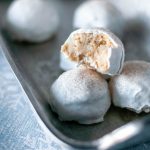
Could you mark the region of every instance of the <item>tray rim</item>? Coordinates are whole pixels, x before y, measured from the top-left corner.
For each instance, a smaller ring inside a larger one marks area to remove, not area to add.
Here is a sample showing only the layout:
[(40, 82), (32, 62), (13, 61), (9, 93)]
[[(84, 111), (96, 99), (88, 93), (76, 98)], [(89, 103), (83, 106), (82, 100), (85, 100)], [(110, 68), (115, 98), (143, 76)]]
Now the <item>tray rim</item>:
[[(141, 119), (131, 121), (128, 123), (114, 130), (95, 140), (87, 142), (83, 141), (81, 142), (77, 140), (72, 139), (64, 135), (53, 126), (51, 122), (49, 126), (44, 119), (44, 118), (38, 109), (39, 102), (36, 100), (35, 101), (36, 97), (34, 97), (31, 91), (27, 90), (28, 87), (27, 86), (25, 83), (25, 79), (24, 78), (20, 72), (17, 66), (17, 65), (13, 59), (13, 57), (9, 50), (8, 49), (7, 45), (4, 40), (3, 34), (3, 30), (1, 30), (0, 33), (0, 47), (2, 51), (2, 52), (9, 64), (12, 70), (18, 81), (22, 87), (27, 96), (35, 110), (37, 114), (48, 130), (57, 140), (58, 143), (61, 144), (67, 148), (67, 147), (70, 149), (78, 148), (87, 149), (100, 149), (102, 143), (107, 142), (105, 139), (105, 137), (109, 137), (111, 140), (111, 134), (122, 130), (132, 124), (140, 124), (141, 122), (145, 122), (149, 121), (150, 123), (150, 117), (148, 116)], [(121, 144), (129, 140), (127, 138), (125, 141), (121, 141), (117, 143), (112, 144), (109, 148), (116, 146), (115, 147), (115, 148), (120, 147)], [(35, 100), (30, 100), (33, 99)]]

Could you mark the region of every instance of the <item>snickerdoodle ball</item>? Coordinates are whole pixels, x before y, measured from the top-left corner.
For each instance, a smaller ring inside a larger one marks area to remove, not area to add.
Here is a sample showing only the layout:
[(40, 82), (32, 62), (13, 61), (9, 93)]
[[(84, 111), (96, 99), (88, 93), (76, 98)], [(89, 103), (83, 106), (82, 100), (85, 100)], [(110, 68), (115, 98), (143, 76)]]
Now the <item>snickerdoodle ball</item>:
[(54, 98), (50, 99), (50, 104), (52, 108), (58, 115), (60, 119), (60, 120), (67, 121), (76, 121), (82, 124), (91, 124), (95, 123), (102, 122), (105, 115), (109, 108), (111, 103), (110, 98), (107, 82), (102, 78), (100, 74), (93, 70), (88, 69), (82, 66), (79, 66), (81, 67), (71, 70), (70, 70), (60, 75), (58, 79), (54, 82), (51, 88), (51, 92)]
[[(80, 65), (81, 64), (82, 64), (104, 75), (113, 76), (118, 74), (121, 72), (124, 60), (124, 47), (122, 43), (119, 38), (114, 35), (114, 34), (107, 30), (102, 28), (94, 28), (90, 29), (79, 29), (71, 33), (70, 35), (63, 45), (62, 44), (61, 51), (63, 55), (65, 55), (66, 59), (70, 60), (70, 63), (75, 62)], [(63, 62), (61, 60), (61, 66), (63, 66)]]
[(16, 0), (12, 2), (8, 9), (6, 16), (6, 23), (7, 29), (10, 33), (11, 37), (16, 40), (22, 41), (35, 42), (42, 42), (52, 37), (56, 32), (58, 28), (59, 23), (59, 19), (57, 11), (53, 5), (52, 1), (46, 0)]
[(88, 1), (84, 1), (81, 5), (80, 4), (77, 8), (74, 13), (74, 17), (73, 24), (74, 28), (88, 28), (99, 27), (108, 29), (115, 33), (117, 36), (122, 37), (122, 35), (124, 27), (124, 20), (120, 11), (111, 3), (106, 0), (86, 0)]
[(121, 74), (112, 78), (110, 82), (110, 86), (113, 102), (114, 105), (122, 108), (126, 108), (131, 110), (137, 113), (146, 112), (146, 113), (150, 112), (150, 68), (150, 63), (142, 61), (126, 61), (124, 65), (123, 70)]

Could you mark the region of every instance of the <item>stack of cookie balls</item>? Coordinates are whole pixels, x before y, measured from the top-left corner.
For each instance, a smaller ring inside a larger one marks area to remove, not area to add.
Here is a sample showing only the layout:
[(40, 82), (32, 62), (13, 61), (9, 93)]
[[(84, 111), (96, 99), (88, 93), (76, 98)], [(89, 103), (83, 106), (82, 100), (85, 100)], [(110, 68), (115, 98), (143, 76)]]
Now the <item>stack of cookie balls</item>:
[(62, 68), (66, 68), (66, 66), (71, 66), (70, 63), (73, 64), (72, 69), (65, 72), (54, 82), (51, 88), (51, 92), (54, 98), (49, 101), (51, 105), (53, 110), (58, 114), (61, 120), (69, 121), (73, 120), (78, 122), (82, 124), (91, 124), (101, 122), (103, 121), (104, 116), (108, 110), (111, 104), (110, 92), (106, 78), (114, 77), (112, 76), (119, 74), (122, 69), (123, 64), (124, 60), (124, 48), (122, 43), (114, 34), (109, 31), (105, 29), (99, 28), (95, 28), (91, 29), (79, 29), (71, 33), (70, 35), (61, 48), (61, 56), (66, 59), (61, 59), (60, 65)]
[[(51, 88), (51, 92), (53, 97), (50, 101), (51, 107), (58, 115), (61, 121), (76, 121), (82, 124), (91, 124), (101, 122), (104, 120), (104, 117), (110, 106), (112, 101), (114, 105), (122, 108), (126, 108), (131, 110), (137, 113), (146, 112), (150, 112), (150, 88), (149, 90), (150, 80), (149, 78), (150, 74), (150, 64), (146, 62), (142, 61), (129, 61), (124, 63), (124, 47), (122, 43), (119, 38), (109, 31), (105, 29), (101, 28), (93, 28), (89, 29), (79, 29), (71, 33), (70, 35), (61, 48), (61, 55), (63, 59), (60, 60), (60, 66), (63, 70), (67, 68), (67, 71), (60, 75), (56, 81), (52, 84)], [(69, 70), (66, 66), (70, 66), (70, 70)]]
[[(146, 15), (143, 19), (143, 13), (148, 6), (147, 3), (142, 3), (141, 7), (135, 7), (139, 4), (138, 0), (134, 0), (132, 3), (136, 9), (136, 11), (130, 7), (127, 9), (123, 9), (126, 5), (130, 6), (131, 4), (130, 0), (123, 0), (119, 2), (115, 0), (108, 1), (100, 0), (91, 0), (83, 3), (74, 11), (73, 28), (81, 28), (71, 33), (61, 48), (60, 59), (60, 68), (66, 71), (51, 85), (51, 94), (53, 97), (50, 101), (51, 109), (58, 114), (61, 121), (76, 121), (82, 124), (90, 124), (102, 122), (106, 113), (110, 107), (111, 101), (115, 106), (128, 109), (137, 113), (146, 112), (146, 113), (150, 112), (150, 63), (142, 61), (129, 61), (124, 63), (125, 52), (124, 51), (124, 47), (121, 41), (117, 36), (122, 38), (125, 27), (124, 25), (129, 21), (138, 18), (138, 21), (143, 22), (144, 28), (147, 28), (146, 32), (142, 31), (145, 38), (142, 37), (140, 43), (135, 40), (136, 42), (135, 46), (142, 44), (142, 50), (145, 49), (149, 52), (149, 41), (150, 37), (149, 35), (150, 31), (149, 24), (150, 12), (147, 8)], [(11, 36), (14, 40), (32, 42), (37, 43), (45, 41), (52, 37), (56, 33), (59, 26), (59, 17), (57, 11), (53, 5), (52, 1), (46, 0), (14, 0), (8, 9), (6, 16), (6, 28)], [(128, 45), (133, 44), (133, 39), (130, 40)], [(139, 46), (135, 48), (140, 50), (141, 47)], [(108, 27), (112, 32), (107, 30)], [(113, 31), (116, 35), (112, 34)]]

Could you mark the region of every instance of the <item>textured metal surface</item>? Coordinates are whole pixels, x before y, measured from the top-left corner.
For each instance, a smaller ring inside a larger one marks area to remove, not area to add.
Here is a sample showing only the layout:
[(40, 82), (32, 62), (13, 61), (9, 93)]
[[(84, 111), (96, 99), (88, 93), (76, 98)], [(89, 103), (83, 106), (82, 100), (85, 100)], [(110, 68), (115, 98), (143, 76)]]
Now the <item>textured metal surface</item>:
[[(57, 115), (52, 112), (48, 103), (47, 100), (50, 99), (49, 90), (50, 86), (55, 79), (60, 75), (62, 71), (59, 67), (59, 53), (60, 47), (63, 42), (67, 37), (72, 30), (72, 22), (73, 12), (76, 7), (82, 0), (65, 0), (61, 1), (57, 0), (55, 3), (59, 12), (61, 20), (60, 28), (54, 38), (51, 39), (44, 43), (39, 44), (35, 44), (21, 43), (13, 42), (5, 32), (2, 32), (2, 39), (6, 45), (6, 55), (9, 56), (10, 62), (12, 62), (16, 65), (17, 69), (16, 73), (18, 77), (21, 75), (22, 77), (19, 78), (27, 93), (30, 92), (31, 97), (29, 97), (33, 105), (48, 128), (56, 134), (62, 140), (68, 143), (75, 144), (79, 146), (92, 146), (94, 140), (98, 140), (103, 136), (129, 122), (136, 119), (140, 118), (146, 114), (137, 115), (129, 111), (117, 108), (111, 107), (107, 114), (103, 123), (92, 125), (86, 125), (88, 126), (78, 124), (74, 122), (62, 122), (58, 120)], [(144, 59), (148, 60), (149, 58), (146, 53), (139, 54), (136, 52), (126, 51), (127, 55), (126, 59)], [(5, 2), (1, 2), (0, 7), (2, 7), (1, 11), (2, 15), (5, 11), (9, 3)], [(3, 17), (4, 15), (0, 16)]]
[(13, 72), (9, 64), (6, 59), (2, 53), (1, 47), (0, 49), (0, 150), (54, 150), (63, 150), (64, 146), (62, 149), (61, 145), (58, 145), (54, 139), (53, 135), (51, 135), (43, 128), (45, 128), (39, 117), (36, 112), (27, 96), (23, 90), (21, 86)]

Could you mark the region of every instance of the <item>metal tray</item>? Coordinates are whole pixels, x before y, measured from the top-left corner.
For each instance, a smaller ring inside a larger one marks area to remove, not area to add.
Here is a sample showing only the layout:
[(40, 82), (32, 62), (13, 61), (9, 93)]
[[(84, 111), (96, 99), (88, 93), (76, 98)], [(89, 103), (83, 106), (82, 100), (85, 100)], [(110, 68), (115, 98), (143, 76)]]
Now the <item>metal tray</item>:
[[(139, 119), (147, 114), (143, 114), (138, 115), (127, 110), (121, 109), (111, 106), (106, 116), (104, 122), (92, 125), (81, 125), (75, 122), (61, 122), (58, 118), (56, 114), (52, 112), (49, 104), (48, 103), (48, 99), (50, 99), (49, 90), (50, 86), (55, 79), (63, 72), (59, 67), (59, 53), (61, 44), (62, 44), (72, 30), (72, 20), (74, 9), (80, 4), (82, 0), (56, 0), (55, 2), (60, 14), (60, 27), (58, 33), (51, 39), (46, 42), (38, 44), (26, 43), (21, 43), (12, 41), (7, 34), (2, 28), (1, 33), (0, 40), (1, 46), (7, 58), (15, 73), (32, 103), (37, 112), (50, 131), (59, 139), (68, 145), (72, 148), (85, 149), (100, 149), (101, 141), (105, 138), (101, 138), (106, 135), (111, 137), (113, 133), (109, 134), (109, 133), (122, 126), (136, 119)], [(149, 59), (147, 55), (142, 53), (137, 55), (137, 53), (130, 55), (134, 52), (126, 51), (126, 60), (131, 59), (143, 59), (147, 60)], [(10, 2), (8, 1), (1, 1), (0, 3), (1, 23), (2, 27), (2, 22), (6, 9)], [(123, 131), (128, 125), (118, 130), (116, 131)], [(144, 125), (149, 119), (140, 122)], [(119, 141), (115, 143), (123, 142), (124, 141)], [(135, 125), (138, 123), (136, 121)], [(143, 128), (144, 130), (148, 128)], [(140, 134), (143, 132), (141, 130)], [(117, 135), (119, 139), (119, 135)], [(129, 140), (128, 138), (125, 140)], [(113, 145), (113, 143), (109, 148)], [(126, 146), (128, 144), (123, 145)]]

